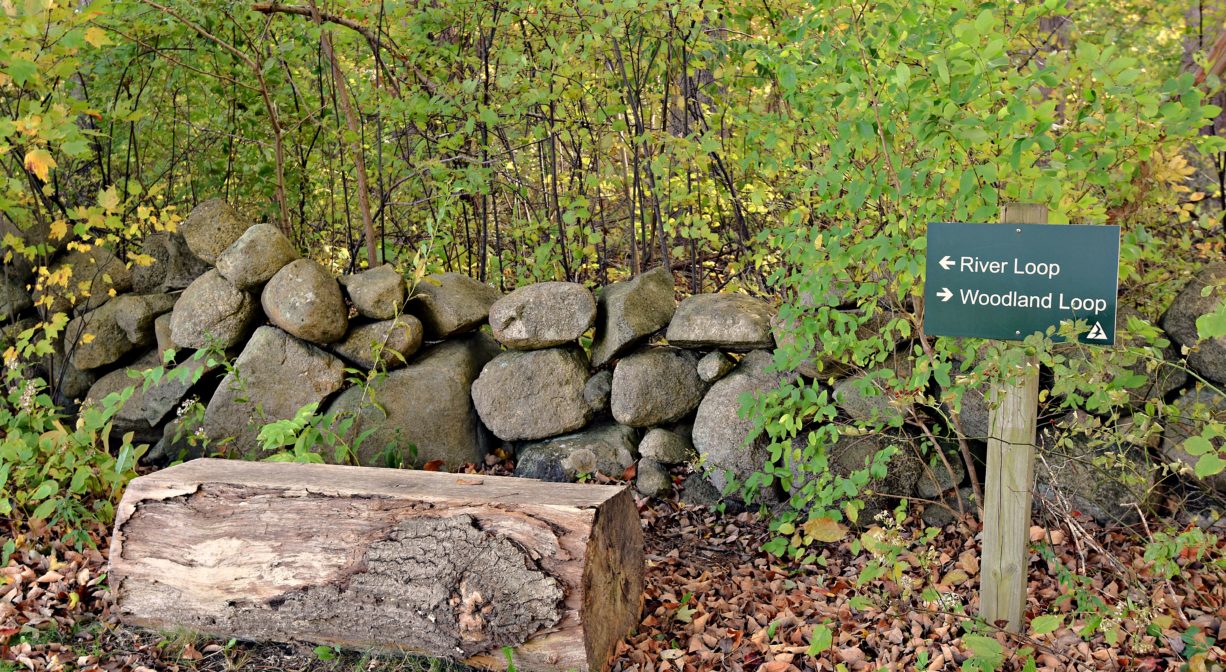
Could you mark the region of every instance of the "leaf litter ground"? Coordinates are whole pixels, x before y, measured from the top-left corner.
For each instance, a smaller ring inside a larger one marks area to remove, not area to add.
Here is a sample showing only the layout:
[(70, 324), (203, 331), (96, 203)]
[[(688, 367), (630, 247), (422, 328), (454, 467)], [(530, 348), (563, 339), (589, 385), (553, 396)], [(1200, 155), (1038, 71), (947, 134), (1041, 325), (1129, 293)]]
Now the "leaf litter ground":
[[(785, 563), (759, 550), (769, 534), (765, 523), (749, 513), (730, 515), (673, 500), (639, 500), (647, 546), (645, 603), (640, 627), (620, 644), (611, 672), (650, 672), (964, 669), (964, 663), (998, 663), (1002, 670), (1025, 670), (1028, 649), (1038, 670), (1222, 670), (1222, 642), (1226, 641), (1226, 577), (1219, 560), (1226, 552), (1224, 541), (1200, 558), (1185, 552), (1173, 558), (1174, 576), (1168, 581), (1157, 574), (1134, 530), (1106, 529), (1079, 520), (1033, 528), (1027, 619), (1041, 617), (1046, 634), (1017, 637), (992, 629), (972, 632), (966, 614), (976, 613), (980, 553), (974, 523), (951, 524), (923, 548), (907, 548), (887, 576), (859, 586), (857, 582), (872, 554), (851, 552), (853, 536), (819, 547), (809, 564)], [(92, 531), (99, 550), (77, 551), (50, 541), (50, 530), (25, 530), (20, 548), (0, 572), (0, 670), (432, 670), (459, 672), (468, 668), (416, 657), (333, 651), (304, 645), (219, 641), (187, 633), (151, 633), (123, 627), (112, 620), (105, 576), (107, 530)], [(894, 532), (903, 547), (919, 537), (919, 527), (909, 518)], [(1067, 582), (1072, 571), (1085, 577), (1075, 589)], [(936, 590), (939, 599), (925, 601), (924, 587)], [(1095, 612), (1077, 605), (1100, 605)]]

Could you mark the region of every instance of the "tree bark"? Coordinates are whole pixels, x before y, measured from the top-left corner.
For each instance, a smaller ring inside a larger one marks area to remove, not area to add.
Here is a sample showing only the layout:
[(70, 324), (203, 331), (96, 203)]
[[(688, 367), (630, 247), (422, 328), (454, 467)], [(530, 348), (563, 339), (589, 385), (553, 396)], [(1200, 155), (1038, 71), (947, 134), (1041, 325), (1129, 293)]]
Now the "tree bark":
[(354, 648), (405, 651), (458, 660), (488, 669), (506, 669), (503, 647), (513, 647), (515, 664), (523, 670), (605, 670), (618, 642), (637, 625), (642, 604), (643, 564), (642, 532), (633, 499), (627, 488), (541, 482), (525, 479), (325, 465), (282, 464), (219, 460), (197, 460), (133, 480), (120, 503), (111, 547), (110, 572), (118, 617), (128, 624), (156, 628), (182, 627), (214, 635), (254, 640), (301, 641)]

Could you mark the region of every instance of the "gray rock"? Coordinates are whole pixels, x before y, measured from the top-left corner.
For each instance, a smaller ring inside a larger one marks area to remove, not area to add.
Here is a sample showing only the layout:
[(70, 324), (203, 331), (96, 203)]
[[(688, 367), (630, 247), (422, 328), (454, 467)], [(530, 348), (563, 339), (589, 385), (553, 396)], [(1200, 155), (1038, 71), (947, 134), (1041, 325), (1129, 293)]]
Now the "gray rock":
[(671, 345), (689, 348), (716, 347), (736, 351), (741, 351), (774, 347), (774, 340), (771, 330), (771, 321), (775, 311), (764, 301), (745, 294), (701, 294), (688, 297), (681, 303), (669, 324), (665, 337)]
[(158, 316), (154, 321), (154, 334), (159, 360), (163, 359), (167, 351), (176, 348), (172, 336), (171, 325), (173, 318), (173, 311)]
[[(1206, 424), (1211, 421), (1226, 423), (1226, 397), (1207, 387), (1199, 386), (1184, 392), (1167, 410), (1169, 415), (1163, 419), (1165, 428), (1161, 448), (1167, 459), (1187, 466), (1189, 470), (1193, 469), (1200, 458), (1192, 455), (1185, 449), (1184, 443), (1188, 438), (1201, 435)], [(1226, 494), (1226, 470), (1202, 480), (1204, 484)], [(1219, 437), (1212, 444), (1220, 453), (1226, 443)]]
[(867, 423), (879, 421), (887, 425), (900, 426), (912, 408), (911, 402), (899, 402), (892, 391), (911, 377), (913, 366), (910, 358), (905, 355), (894, 355), (872, 372), (859, 374), (835, 383), (833, 394), (837, 407), (854, 420)]
[(1058, 501), (1057, 493), (1067, 500), (1073, 511), (1088, 515), (1101, 524), (1134, 524), (1141, 519), (1137, 507), (1149, 510), (1155, 483), (1155, 471), (1142, 450), (1135, 447), (1094, 438), (1091, 427), (1098, 422), (1081, 413), (1068, 415), (1040, 432), (1038, 438), (1041, 455), (1035, 462), (1036, 490), (1039, 496)]
[[(917, 454), (915, 445), (907, 438), (889, 434), (867, 433), (858, 435), (843, 434), (826, 449), (831, 468), (836, 474), (845, 477), (858, 470), (865, 469), (868, 460), (891, 445), (898, 446), (898, 450), (886, 465), (887, 472), (884, 477), (871, 479), (860, 496), (865, 505), (858, 517), (858, 524), (869, 525), (873, 517), (883, 511), (892, 510), (897, 498), (911, 496), (923, 469), (923, 464)], [(793, 484), (793, 492), (803, 484), (798, 478)]]
[(1201, 316), (1211, 312), (1226, 299), (1225, 293), (1220, 288), (1203, 297), (1204, 288), (1211, 286), (1220, 286), (1226, 282), (1226, 263), (1216, 263), (1202, 269), (1176, 297), (1162, 319), (1162, 325), (1168, 334), (1179, 344), (1191, 349), (1187, 360), (1190, 367), (1211, 381), (1226, 384), (1226, 335), (1200, 341), (1196, 321)]
[(142, 295), (128, 294), (117, 297), (108, 303), (116, 322), (128, 340), (143, 346), (155, 342), (155, 319), (171, 311), (178, 300), (173, 294), (160, 293)]
[[(48, 273), (53, 277), (64, 274), (66, 268), (71, 270), (66, 286), (53, 285), (35, 292), (35, 302), (45, 317), (55, 313), (73, 311), (79, 314), (98, 308), (110, 299), (112, 290), (116, 294), (128, 291), (132, 288), (132, 273), (116, 255), (106, 248), (94, 245), (88, 251), (74, 250), (49, 266)], [(45, 295), (51, 306), (38, 303)]]
[(353, 275), (341, 276), (340, 282), (358, 313), (365, 317), (377, 320), (388, 320), (399, 314), (405, 303), (407, 291), (404, 279), (394, 267), (389, 264), (385, 264)]
[(250, 225), (228, 204), (222, 198), (214, 198), (204, 201), (195, 207), (184, 222), (179, 226), (179, 230), (186, 242), (189, 249), (195, 256), (209, 264), (216, 264), (220, 255), (240, 238)]
[(706, 383), (712, 383), (722, 378), (735, 368), (736, 362), (721, 351), (713, 350), (698, 361), (697, 368), (699, 378)]
[(942, 494), (961, 484), (965, 477), (966, 473), (964, 462), (960, 456), (947, 454), (944, 462), (936, 455), (923, 471), (916, 484), (915, 491), (918, 496), (927, 499), (936, 499)]
[(638, 464), (635, 485), (636, 490), (645, 497), (659, 498), (667, 496), (672, 493), (672, 480), (667, 468), (658, 462), (650, 458), (642, 458)]
[(501, 294), (495, 289), (460, 273), (444, 273), (427, 276), (415, 288), (411, 297), (412, 312), (423, 322), (427, 339), (436, 340), (472, 330), (487, 322), (490, 308), (498, 299)]
[(613, 376), (612, 372), (605, 370), (597, 373), (590, 377), (585, 385), (584, 392), (584, 398), (595, 413), (600, 414), (609, 411)]
[(146, 371), (158, 365), (155, 353), (150, 352), (130, 367), (113, 371), (99, 378), (90, 388), (83, 402), (84, 407), (102, 407), (106, 398), (112, 394), (122, 392), (129, 387), (133, 388), (132, 394), (119, 408), (112, 420), (112, 441), (129, 432), (134, 432), (134, 443), (155, 444), (160, 438), (160, 433), (146, 417), (145, 400), (147, 394), (143, 387), (143, 380), (140, 376)]
[(65, 330), (69, 356), (74, 367), (81, 370), (92, 370), (114, 363), (135, 350), (149, 346), (154, 342), (153, 321), (157, 316), (170, 310), (174, 303), (174, 298), (166, 294), (149, 295), (123, 295), (69, 322)]
[(634, 463), (637, 457), (635, 449), (638, 435), (636, 430), (612, 423), (602, 423), (584, 431), (524, 445), (518, 450), (515, 472), (516, 476), (559, 482), (573, 481), (584, 475), (591, 475), (598, 472), (613, 478), (620, 478), (625, 470)]
[(345, 338), (334, 346), (334, 352), (364, 369), (371, 370), (379, 366), (388, 370), (402, 368), (421, 346), (423, 338), (423, 329), (421, 323), (412, 315), (403, 315), (396, 318), (353, 327)]
[(661, 464), (670, 465), (687, 463), (696, 457), (694, 447), (689, 439), (672, 431), (661, 428), (655, 428), (646, 433), (639, 445), (639, 452), (642, 457), (651, 459)]
[[(958, 504), (952, 497), (947, 497), (944, 506), (937, 504), (925, 504), (921, 516), (926, 525), (933, 527), (942, 528), (957, 520)], [(974, 499), (973, 489), (968, 486), (957, 490), (956, 494), (962, 503), (962, 511), (972, 518), (976, 517), (977, 506)]]
[(440, 460), (451, 470), (468, 463), (480, 463), (487, 450), (489, 438), (478, 417), (470, 397), (470, 387), (483, 366), (498, 352), (498, 345), (485, 334), (479, 333), (447, 341), (427, 349), (409, 365), (375, 380), (368, 392), (360, 386), (351, 387), (336, 398), (328, 409), (330, 413), (355, 415), (356, 419), (348, 436), (349, 440), (368, 430), (374, 430), (357, 448), (357, 458), (362, 465), (379, 466), (402, 460), (408, 465), (419, 466), (433, 460)]
[(486, 365), (472, 387), (472, 396), (480, 418), (495, 435), (504, 440), (526, 440), (539, 439), (575, 431), (586, 425), (594, 413), (583, 395), (588, 376), (587, 361), (581, 350), (574, 348), (552, 348), (543, 350), (502, 352)]
[(620, 423), (634, 427), (649, 427), (668, 423), (681, 419), (698, 407), (706, 387), (698, 376), (696, 359), (691, 353), (673, 348), (653, 348), (622, 358), (614, 369), (611, 398), (612, 416)]
[(319, 404), (342, 387), (344, 380), (343, 363), (332, 355), (299, 340), (274, 327), (264, 326), (256, 330), (235, 362), (233, 370), (224, 377), (206, 408), (203, 427), (205, 432), (215, 444), (233, 436), (224, 450), (230, 456), (258, 456), (261, 452), (257, 438), (260, 428), (273, 421), (293, 418), (302, 407), (312, 403)]
[(22, 312), (33, 306), (33, 299), (25, 290), (23, 284), (15, 280), (11, 280), (7, 275), (0, 273), (0, 324), (16, 321)]
[(665, 327), (673, 315), (676, 307), (673, 278), (669, 270), (663, 267), (658, 267), (629, 280), (610, 284), (600, 291), (597, 301), (596, 331), (591, 350), (592, 366), (599, 367), (620, 356), (655, 332)]
[(256, 302), (249, 293), (238, 290), (215, 270), (210, 270), (192, 283), (183, 293), (176, 304), (171, 320), (171, 337), (174, 343), (180, 347), (199, 349), (214, 346), (224, 350), (240, 343), (247, 334), (257, 314)]
[(261, 305), (270, 322), (293, 336), (317, 344), (333, 343), (344, 337), (348, 328), (348, 309), (345, 304), (337, 281), (318, 263), (309, 259), (298, 259), (286, 265), (269, 280), (261, 294)]
[(267, 282), (286, 265), (298, 259), (299, 255), (290, 241), (276, 226), (266, 223), (260, 223), (247, 228), (238, 239), (219, 255), (216, 262), (218, 272), (240, 290), (256, 290)]
[(681, 498), (682, 503), (688, 506), (696, 506), (713, 507), (723, 504), (725, 513), (734, 515), (743, 512), (745, 508), (743, 503), (734, 498), (724, 498), (720, 491), (697, 471), (688, 475), (683, 482)]
[(693, 426), (693, 443), (699, 454), (706, 476), (718, 490), (723, 491), (727, 485), (725, 472), (730, 472), (741, 482), (763, 467), (769, 457), (763, 436), (746, 445), (746, 441), (753, 426), (753, 421), (740, 418), (740, 396), (747, 393), (755, 396), (775, 388), (781, 382), (778, 374), (768, 373), (766, 369), (773, 362), (770, 353), (763, 351), (753, 351), (744, 357), (733, 372), (713, 385), (699, 405)]
[(490, 308), (489, 319), (494, 337), (510, 349), (528, 350), (552, 347), (576, 341), (594, 323), (596, 315), (596, 303), (590, 291), (581, 284), (566, 282), (544, 282), (521, 287), (497, 300)]
[(146, 236), (142, 244), (142, 254), (152, 258), (154, 263), (146, 266), (136, 265), (132, 268), (133, 291), (140, 294), (171, 292), (184, 289), (196, 279), (209, 270), (209, 265), (191, 252), (182, 236), (178, 233), (164, 232), (157, 232)]

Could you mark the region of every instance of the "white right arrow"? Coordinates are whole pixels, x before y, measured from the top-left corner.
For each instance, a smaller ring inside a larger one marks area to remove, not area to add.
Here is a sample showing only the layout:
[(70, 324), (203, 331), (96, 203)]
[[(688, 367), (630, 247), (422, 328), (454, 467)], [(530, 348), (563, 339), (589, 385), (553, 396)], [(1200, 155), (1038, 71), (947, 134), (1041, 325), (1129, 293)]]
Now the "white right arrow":
[(943, 302), (947, 302), (955, 295), (947, 288), (942, 288), (942, 291), (936, 293), (936, 297), (937, 296), (941, 298)]
[(939, 262), (939, 263), (944, 270), (948, 270), (957, 263), (948, 255), (945, 255)]

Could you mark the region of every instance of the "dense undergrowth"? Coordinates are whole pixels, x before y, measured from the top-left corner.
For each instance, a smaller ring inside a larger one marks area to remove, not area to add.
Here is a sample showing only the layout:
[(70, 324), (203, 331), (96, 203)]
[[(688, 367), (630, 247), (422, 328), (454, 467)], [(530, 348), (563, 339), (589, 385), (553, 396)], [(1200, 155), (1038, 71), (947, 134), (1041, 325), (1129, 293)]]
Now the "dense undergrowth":
[[(1091, 440), (1100, 445), (1150, 446), (1173, 416), (1170, 397), (1136, 399), (1138, 367), (1187, 366), (1155, 325), (1192, 270), (1224, 255), (1220, 81), (1205, 69), (1217, 9), (1201, 4), (1119, 0), (968, 4), (951, 0), (783, 3), (664, 1), (630, 3), (475, 0), (425, 5), (372, 2), (298, 7), (274, 3), (0, 0), (0, 210), (6, 278), (34, 296), (24, 322), (6, 314), (0, 513), (6, 521), (2, 560), (54, 538), (80, 550), (95, 541), (85, 531), (105, 525), (144, 448), (108, 431), (122, 394), (75, 416), (61, 413), (57, 360), (69, 311), (89, 301), (92, 286), (56, 260), (101, 245), (138, 267), (143, 236), (172, 229), (192, 204), (219, 193), (254, 218), (276, 223), (310, 254), (337, 272), (389, 260), (414, 280), (436, 270), (459, 270), (506, 289), (531, 280), (569, 279), (597, 285), (665, 264), (687, 291), (744, 290), (777, 298), (783, 330), (775, 365), (790, 372), (822, 348), (818, 376), (789, 377), (777, 391), (746, 403), (772, 459), (737, 492), (751, 501), (765, 490), (786, 494), (762, 543), (782, 562), (811, 563), (856, 521), (889, 537), (890, 522), (860, 520), (856, 493), (882, 474), (897, 446), (885, 448), (867, 471), (841, 476), (830, 471), (825, 449), (844, 434), (890, 431), (917, 439), (927, 458), (976, 461), (958, 419), (964, 396), (1008, 377), (1010, 361), (1032, 352), (1044, 367), (1043, 416), (1083, 413)], [(922, 334), (925, 228), (929, 221), (994, 221), (1005, 202), (1044, 203), (1053, 221), (1121, 225), (1121, 347), (1106, 349), (1062, 344), (1086, 324), (1032, 336), (1017, 348)], [(1130, 530), (1152, 572), (1162, 573), (1191, 559), (1221, 573), (1220, 540), (1178, 515), (1202, 478), (1226, 468), (1223, 423), (1206, 410), (1189, 442), (1194, 474), (1165, 469), (1144, 525)], [(1073, 571), (1062, 585), (1092, 640), (1112, 618), (1148, 619), (1162, 629), (1172, 613), (1139, 583), (1112, 596), (1096, 593)], [(853, 423), (838, 414), (826, 382), (835, 364), (867, 372), (908, 414), (874, 423)], [(266, 431), (268, 458), (314, 460), (330, 426), (309, 411)], [(898, 584), (916, 564), (870, 537), (855, 548), (869, 555), (864, 582)], [(1204, 340), (1226, 336), (1225, 302), (1198, 325)], [(1107, 450), (1099, 467), (1120, 471)]]

